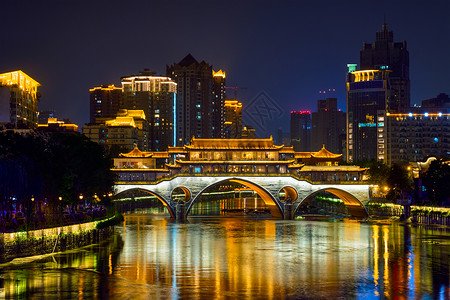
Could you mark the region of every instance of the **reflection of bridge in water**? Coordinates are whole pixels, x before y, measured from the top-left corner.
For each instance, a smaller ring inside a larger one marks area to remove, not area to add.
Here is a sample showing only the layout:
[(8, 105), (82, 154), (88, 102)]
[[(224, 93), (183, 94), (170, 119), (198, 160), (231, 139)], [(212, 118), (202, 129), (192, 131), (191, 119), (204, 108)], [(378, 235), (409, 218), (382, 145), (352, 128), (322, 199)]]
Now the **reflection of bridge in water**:
[[(115, 159), (113, 171), (117, 174), (115, 189), (116, 194), (128, 191), (139, 190), (145, 191), (159, 199), (174, 218), (183, 219), (189, 214), (193, 206), (208, 189), (229, 182), (240, 184), (256, 192), (270, 210), (271, 214), (285, 219), (292, 219), (301, 204), (306, 200), (323, 191), (333, 194), (342, 200), (347, 207), (351, 215), (360, 217), (367, 216), (365, 206), (369, 200), (369, 186), (365, 180), (366, 169), (355, 166), (339, 166), (338, 163), (341, 159), (342, 154), (334, 154), (323, 148), (316, 152), (295, 152), (292, 147), (274, 146), (272, 138), (266, 139), (197, 139), (193, 138), (189, 144), (182, 147), (171, 147), (165, 152), (142, 152), (136, 147), (131, 152), (122, 154), (120, 158)], [(184, 201), (176, 201), (180, 198), (173, 194), (176, 189), (184, 194)], [(280, 198), (280, 193), (287, 196)]]

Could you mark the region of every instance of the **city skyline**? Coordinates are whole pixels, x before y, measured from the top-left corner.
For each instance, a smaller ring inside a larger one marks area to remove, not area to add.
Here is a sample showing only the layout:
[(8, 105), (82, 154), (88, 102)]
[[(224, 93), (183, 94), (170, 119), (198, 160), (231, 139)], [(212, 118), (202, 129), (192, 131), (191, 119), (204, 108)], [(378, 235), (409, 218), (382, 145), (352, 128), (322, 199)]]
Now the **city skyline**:
[[(332, 97), (338, 97), (338, 108), (345, 110), (345, 76), (347, 63), (358, 63), (363, 42), (372, 44), (385, 19), (394, 34), (394, 40), (407, 42), (410, 54), (411, 104), (419, 104), (422, 100), (432, 98), (441, 93), (450, 93), (450, 72), (447, 67), (450, 59), (446, 54), (450, 52), (450, 22), (446, 17), (450, 7), (448, 1), (438, 1), (432, 5), (406, 1), (382, 2), (373, 5), (356, 2), (341, 4), (324, 1), (320, 3), (298, 3), (290, 2), (276, 3), (262, 2), (257, 8), (250, 3), (232, 2), (226, 5), (206, 2), (186, 3), (143, 3), (139, 1), (124, 14), (119, 1), (105, 3), (69, 2), (65, 6), (49, 2), (36, 4), (7, 1), (4, 6), (5, 16), (1, 22), (3, 41), (0, 46), (3, 58), (0, 62), (1, 73), (21, 69), (42, 84), (39, 110), (55, 110), (59, 118), (67, 118), (81, 126), (89, 122), (89, 89), (104, 84), (120, 85), (120, 77), (147, 68), (164, 75), (165, 66), (180, 60), (190, 52), (198, 61), (205, 60), (215, 69), (223, 69), (227, 74), (227, 85), (248, 88), (238, 91), (238, 100), (243, 103), (243, 112), (260, 91), (264, 91), (283, 111), (285, 117), (270, 123), (274, 130), (281, 126), (286, 132), (289, 126), (288, 117), (291, 110), (315, 110), (317, 100)], [(19, 42), (31, 27), (36, 32), (26, 39), (31, 47), (19, 46)], [(318, 91), (336, 89), (335, 93), (323, 95)], [(20, 16), (19, 25), (10, 26)], [(134, 32), (131, 28), (143, 28)], [(370, 16), (362, 12), (370, 12)]]

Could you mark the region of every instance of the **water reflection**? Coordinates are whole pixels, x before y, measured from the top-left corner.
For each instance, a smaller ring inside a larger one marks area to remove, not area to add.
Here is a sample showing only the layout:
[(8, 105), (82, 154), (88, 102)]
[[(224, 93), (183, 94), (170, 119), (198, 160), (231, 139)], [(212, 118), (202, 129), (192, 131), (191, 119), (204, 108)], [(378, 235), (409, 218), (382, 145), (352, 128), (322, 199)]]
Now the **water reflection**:
[(175, 223), (167, 217), (129, 214), (122, 225), (117, 227), (117, 235), (104, 245), (85, 248), (28, 265), (24, 268), (7, 267), (0, 270), (0, 295), (10, 299), (20, 297), (53, 299), (72, 298), (84, 299), (113, 298), (147, 299), (152, 298), (323, 298), (333, 297), (352, 298), (357, 297), (450, 298), (449, 277), (450, 233), (445, 229), (404, 226), (399, 224), (379, 225), (361, 224), (357, 222), (331, 222), (264, 220), (216, 217), (190, 218), (190, 222), (185, 224)]

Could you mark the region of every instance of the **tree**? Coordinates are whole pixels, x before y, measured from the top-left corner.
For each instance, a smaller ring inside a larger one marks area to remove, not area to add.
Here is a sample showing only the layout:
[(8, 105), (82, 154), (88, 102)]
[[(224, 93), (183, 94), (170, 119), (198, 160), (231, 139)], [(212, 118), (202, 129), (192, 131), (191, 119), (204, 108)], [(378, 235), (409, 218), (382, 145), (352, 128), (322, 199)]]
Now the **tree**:
[(404, 194), (412, 192), (413, 188), (413, 180), (411, 174), (408, 170), (406, 164), (393, 164), (389, 171), (388, 179), (388, 183), (389, 191), (387, 195), (387, 199), (392, 200), (397, 200), (402, 198)]
[(450, 166), (441, 159), (439, 160), (435, 160), (431, 162), (430, 166), (427, 171), (424, 175), (423, 179), (423, 183), (426, 189), (429, 199), (432, 204), (438, 205), (442, 205), (448, 198), (450, 194)]
[(386, 165), (380, 162), (376, 161), (371, 161), (364, 164), (362, 165), (366, 165), (370, 169), (368, 171), (370, 183), (375, 184), (381, 187), (386, 186), (388, 186), (388, 182), (390, 170), (390, 168)]

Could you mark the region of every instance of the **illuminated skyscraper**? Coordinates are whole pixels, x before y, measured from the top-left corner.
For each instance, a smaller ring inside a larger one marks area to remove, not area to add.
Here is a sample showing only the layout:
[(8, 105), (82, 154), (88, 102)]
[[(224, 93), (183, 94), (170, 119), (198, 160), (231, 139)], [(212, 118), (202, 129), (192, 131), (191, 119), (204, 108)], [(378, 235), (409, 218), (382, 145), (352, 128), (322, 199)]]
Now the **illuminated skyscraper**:
[(35, 80), (22, 71), (16, 71), (0, 74), (0, 123), (10, 128), (29, 129), (33, 129), (37, 128), (38, 122), (38, 103), (40, 95), (37, 88), (41, 85)]
[(290, 132), (291, 144), (294, 148), (294, 151), (305, 152), (311, 151), (311, 111), (291, 111), (290, 124)]
[(135, 75), (126, 77), (122, 77), (122, 86), (124, 101), (123, 108), (131, 110), (143, 110), (149, 123), (149, 149), (143, 148), (139, 148), (145, 151), (165, 151), (168, 146), (174, 146), (176, 137), (174, 135), (177, 121), (175, 117), (177, 106), (176, 83), (167, 77), (155, 76), (155, 73), (148, 70), (140, 71), (140, 75)]
[(236, 100), (225, 100), (225, 107), (224, 138), (231, 139), (242, 138), (242, 104)]
[(351, 162), (365, 160), (377, 160), (386, 162), (386, 132), (385, 123), (386, 109), (390, 98), (391, 92), (389, 84), (389, 70), (362, 70), (347, 73), (347, 160)]
[(225, 78), (226, 80), (225, 71), (220, 70), (216, 72), (213, 71), (213, 84), (212, 107), (212, 121), (213, 125), (212, 132), (213, 138), (224, 138), (224, 131), (225, 115), (224, 111), (225, 95)]
[(363, 43), (363, 47), (360, 53), (360, 70), (373, 70), (386, 69), (391, 71), (389, 75), (391, 95), (386, 107), (392, 112), (410, 106), (410, 90), (409, 67), (409, 53), (407, 49), (406, 41), (398, 42), (394, 42), (393, 37), (393, 32), (388, 29), (388, 24), (383, 24), (382, 31), (376, 32), (376, 39), (375, 43)]
[(149, 125), (143, 110), (132, 110), (120, 109), (116, 118), (100, 118), (97, 120), (97, 124), (89, 124), (84, 126), (82, 130), (83, 134), (91, 140), (107, 147), (112, 154), (112, 156), (118, 156), (118, 153), (130, 151), (137, 145), (141, 149), (148, 149), (149, 137), (148, 139)]
[(201, 138), (212, 138), (213, 136), (213, 85), (213, 73), (212, 66), (203, 61), (200, 63), (190, 54), (189, 54), (179, 62), (166, 67), (167, 72), (166, 75), (172, 78), (177, 84), (176, 127), (177, 143), (178, 147), (189, 143), (192, 137)]
[(322, 148), (323, 144), (329, 150), (334, 153), (344, 153), (343, 145), (346, 139), (346, 114), (343, 112), (337, 109), (337, 98), (328, 98), (324, 100), (318, 100), (317, 107), (317, 112), (312, 112), (312, 150), (317, 151)]
[(115, 117), (119, 109), (123, 107), (123, 97), (122, 88), (111, 85), (104, 85), (90, 89), (90, 123), (94, 124), (96, 118), (105, 118), (103, 117), (113, 118)]

